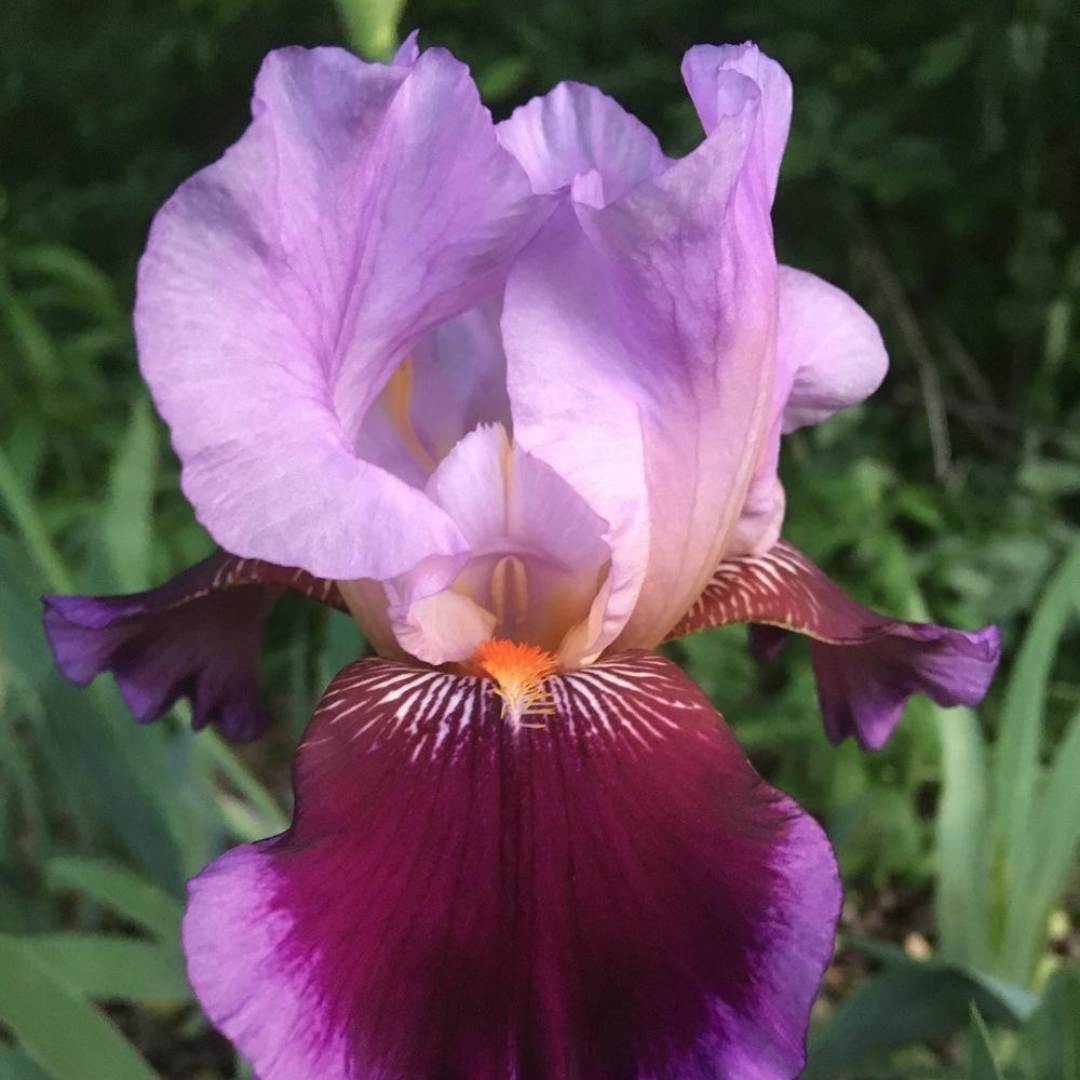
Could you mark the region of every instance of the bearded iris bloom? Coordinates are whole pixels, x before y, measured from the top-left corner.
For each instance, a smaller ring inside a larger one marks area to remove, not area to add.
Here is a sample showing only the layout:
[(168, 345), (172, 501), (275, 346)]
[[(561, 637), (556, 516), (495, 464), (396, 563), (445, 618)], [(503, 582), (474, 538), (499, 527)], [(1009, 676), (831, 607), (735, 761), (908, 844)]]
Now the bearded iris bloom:
[(380, 656), (348, 665), (327, 689), (296, 754), (294, 823), (285, 834), (226, 853), (192, 882), (183, 935), (191, 982), (208, 1016), (251, 1062), (261, 1080), (782, 1080), (800, 1072), (809, 1010), (829, 957), (841, 898), (835, 860), (820, 826), (754, 772), (713, 706), (676, 666), (653, 651), (663, 641), (727, 622), (751, 622), (755, 649), (768, 654), (789, 630), (808, 636), (828, 737), (880, 748), (913, 691), (946, 705), (980, 700), (999, 657), (996, 630), (966, 632), (881, 618), (848, 598), (780, 535), (785, 498), (776, 474), (781, 436), (865, 397), (881, 382), (887, 361), (875, 324), (849, 297), (814, 276), (777, 265), (769, 217), (792, 106), (788, 76), (753, 46), (691, 48), (682, 70), (706, 137), (686, 158), (669, 160), (650, 131), (593, 87), (566, 83), (494, 125), (463, 64), (410, 38), (390, 65), (366, 64), (335, 48), (272, 52), (257, 78), (251, 126), (223, 158), (183, 184), (157, 216), (139, 272), (136, 326), (141, 366), (182, 461), (184, 490), (221, 550), (161, 588), (131, 597), (46, 597), (45, 625), (62, 671), (81, 685), (108, 669), (138, 720), (153, 720), (187, 695), (195, 722), (244, 740), (265, 729), (256, 676), (263, 624), (284, 589), (351, 612)]

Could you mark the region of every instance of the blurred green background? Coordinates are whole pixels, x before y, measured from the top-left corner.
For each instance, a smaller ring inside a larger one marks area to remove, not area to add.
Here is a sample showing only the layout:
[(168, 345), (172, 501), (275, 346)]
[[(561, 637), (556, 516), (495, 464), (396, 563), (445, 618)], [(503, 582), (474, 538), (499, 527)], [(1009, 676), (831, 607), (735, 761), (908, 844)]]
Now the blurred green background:
[(270, 739), (236, 753), (211, 735), (190, 736), (181, 714), (145, 730), (130, 723), (108, 678), (79, 693), (54, 674), (39, 628), (40, 591), (123, 592), (161, 581), (211, 547), (179, 493), (176, 462), (137, 377), (130, 324), (134, 267), (152, 214), (180, 180), (217, 156), (245, 127), (251, 82), (263, 53), (280, 44), (348, 43), (375, 57), (413, 26), (469, 63), (496, 118), (563, 78), (597, 83), (653, 127), (670, 153), (684, 153), (700, 137), (677, 67), (689, 44), (754, 39), (790, 71), (796, 88), (794, 121), (774, 219), (781, 258), (841, 284), (879, 319), (893, 360), (889, 378), (872, 401), (787, 442), (783, 469), (791, 507), (786, 533), (862, 601), (894, 614), (970, 627), (998, 621), (1008, 650), (999, 681), (978, 714), (915, 702), (888, 750), (872, 757), (824, 742), (806, 652), (797, 644), (761, 671), (746, 658), (743, 629), (709, 631), (672, 650), (716, 700), (761, 771), (826, 822), (849, 886), (840, 945), (816, 1010), (807, 1077), (1080, 1079), (1080, 947), (1075, 849), (1080, 828), (1080, 51), (1080, 8), (1068, 0), (855, 3), (537, 0), (522, 7), (470, 0), (410, 0), (403, 13), (381, 0), (236, 0), (96, 0), (91, 4), (9, 0), (0, 9), (0, 660), (0, 1079), (5, 1080), (214, 1080), (248, 1075), (190, 1002), (176, 940), (183, 881), (227, 845), (276, 832), (287, 819), (289, 757), (320, 689), (359, 646), (349, 620), (285, 601), (272, 620), (263, 688), (278, 722)]

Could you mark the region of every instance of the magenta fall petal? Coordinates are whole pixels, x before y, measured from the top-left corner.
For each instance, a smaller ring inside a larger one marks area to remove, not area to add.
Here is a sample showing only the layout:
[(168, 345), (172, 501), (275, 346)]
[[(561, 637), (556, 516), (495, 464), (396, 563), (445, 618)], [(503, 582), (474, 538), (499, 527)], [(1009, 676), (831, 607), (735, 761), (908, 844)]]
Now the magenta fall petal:
[(864, 749), (880, 750), (899, 721), (906, 701), (913, 693), (924, 693), (941, 706), (977, 705), (988, 689), (1000, 657), (1000, 634), (994, 625), (971, 632), (887, 618), (858, 605), (794, 546), (781, 541), (765, 555), (730, 559), (720, 564), (710, 585), (672, 633), (671, 640), (718, 625), (751, 622), (751, 647), (760, 660), (775, 654), (789, 631), (811, 637), (810, 650), (826, 731), (835, 744), (852, 735)]
[(300, 749), (294, 770), (298, 812), (288, 834), (225, 854), (191, 884), (184, 939), (191, 981), (208, 1015), (250, 1061), (262, 1080), (450, 1080), (645, 1080), (650, 1078), (791, 1080), (801, 1069), (808, 1012), (829, 957), (841, 893), (832, 852), (818, 824), (757, 776), (711, 704), (677, 667), (655, 654), (627, 653), (550, 681), (556, 712), (516, 725), (504, 717), (490, 681), (370, 659), (345, 668), (326, 693)]
[(288, 589), (339, 608), (343, 606), (334, 583), (314, 578), (305, 572), (217, 552), (156, 589), (125, 596), (44, 596), (44, 627), (59, 669), (74, 683), (85, 687), (100, 672), (112, 671), (125, 701), (139, 722), (155, 721), (183, 696), (192, 699), (192, 726), (197, 729), (211, 723), (236, 742), (253, 738), (264, 732), (268, 720), (258, 698), (257, 670), (265, 621), (283, 590)]

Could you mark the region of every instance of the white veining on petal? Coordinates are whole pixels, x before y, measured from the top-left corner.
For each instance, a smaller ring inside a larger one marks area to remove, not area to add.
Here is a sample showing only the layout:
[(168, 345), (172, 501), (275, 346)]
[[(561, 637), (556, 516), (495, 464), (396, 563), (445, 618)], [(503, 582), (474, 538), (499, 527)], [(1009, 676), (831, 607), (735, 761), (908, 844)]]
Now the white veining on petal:
[[(317, 732), (304, 743), (311, 750), (335, 741), (353, 742), (368, 732), (372, 752), (395, 742), (413, 763), (460, 752), (470, 727), (498, 718), (518, 739), (597, 739), (621, 744), (621, 752), (645, 754), (679, 729), (678, 714), (696, 706), (685, 699), (685, 691), (671, 679), (670, 666), (663, 658), (642, 652), (608, 658), (577, 672), (552, 675), (546, 682), (553, 708), (543, 715), (526, 712), (518, 723), (509, 723), (496, 690), (495, 681), (487, 677), (409, 667), (382, 660), (361, 661), (346, 670), (325, 695), (314, 722), (326, 725), (326, 736)], [(330, 729), (347, 721), (347, 730), (330, 734)]]

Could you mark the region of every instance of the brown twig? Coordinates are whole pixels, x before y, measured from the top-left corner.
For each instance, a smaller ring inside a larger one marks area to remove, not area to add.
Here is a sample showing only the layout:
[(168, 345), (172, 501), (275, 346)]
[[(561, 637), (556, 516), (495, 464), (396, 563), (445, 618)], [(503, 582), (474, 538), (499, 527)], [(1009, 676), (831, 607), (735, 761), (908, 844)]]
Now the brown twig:
[(929, 430), (935, 476), (942, 484), (948, 480), (953, 468), (951, 441), (948, 425), (948, 418), (937, 363), (905, 292), (899, 278), (884, 252), (864, 228), (862, 242), (855, 253), (873, 277), (904, 341), (906, 347), (914, 362)]

